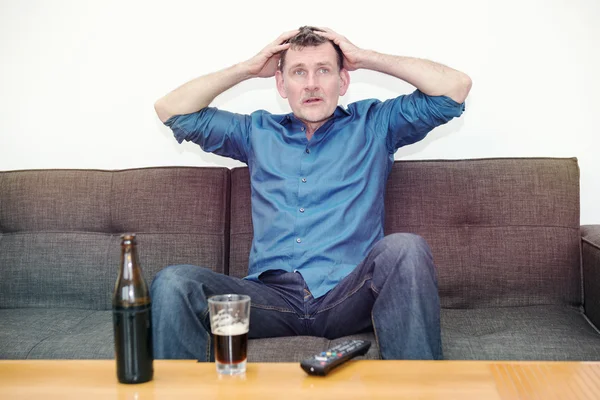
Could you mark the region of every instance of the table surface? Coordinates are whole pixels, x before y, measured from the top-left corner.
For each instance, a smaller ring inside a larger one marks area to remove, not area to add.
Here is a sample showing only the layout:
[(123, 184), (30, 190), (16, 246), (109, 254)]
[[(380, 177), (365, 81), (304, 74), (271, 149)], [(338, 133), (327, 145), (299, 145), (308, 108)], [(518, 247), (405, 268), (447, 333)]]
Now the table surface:
[(199, 363), (188, 360), (154, 361), (154, 379), (148, 383), (132, 385), (119, 384), (116, 378), (115, 360), (0, 360), (0, 399), (27, 398), (62, 399), (137, 399), (190, 398), (205, 400), (214, 399), (304, 399), (383, 399), (390, 398), (449, 399), (581, 399), (600, 399), (600, 362), (496, 362), (474, 361), (393, 361), (353, 360), (333, 371), (326, 377), (310, 377), (301, 370), (298, 363), (249, 363), (246, 375), (237, 377), (217, 376), (214, 363)]

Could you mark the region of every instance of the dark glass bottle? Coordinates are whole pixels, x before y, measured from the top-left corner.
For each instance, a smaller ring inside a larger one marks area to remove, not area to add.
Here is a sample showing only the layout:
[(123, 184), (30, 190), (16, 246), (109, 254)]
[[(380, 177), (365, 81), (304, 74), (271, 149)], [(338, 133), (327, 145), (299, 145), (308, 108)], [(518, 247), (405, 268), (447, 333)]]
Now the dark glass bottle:
[(121, 261), (119, 274), (115, 286), (112, 303), (113, 309), (114, 338), (118, 380), (122, 383), (140, 383), (150, 381), (153, 377), (153, 359), (151, 313), (151, 301), (148, 287), (142, 275), (137, 253), (135, 234), (123, 234), (121, 238)]

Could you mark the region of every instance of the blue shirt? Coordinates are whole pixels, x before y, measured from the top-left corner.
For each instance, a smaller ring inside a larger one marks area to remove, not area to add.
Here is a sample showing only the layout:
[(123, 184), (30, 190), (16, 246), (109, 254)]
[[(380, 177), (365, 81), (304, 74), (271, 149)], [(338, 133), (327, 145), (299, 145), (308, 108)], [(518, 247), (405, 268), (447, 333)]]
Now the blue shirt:
[(270, 270), (296, 271), (302, 275), (314, 298), (324, 295), (353, 270), (384, 235), (384, 196), (387, 178), (394, 161), (394, 153), (398, 148), (421, 140), (432, 129), (462, 114), (464, 106), (445, 96), (429, 96), (418, 91), (382, 102), (374, 99), (359, 101), (348, 105), (347, 110), (339, 105), (332, 116), (307, 140), (304, 124), (292, 114), (275, 115), (263, 110), (243, 115), (207, 107), (195, 113), (171, 117), (165, 124), (171, 128), (178, 142), (191, 141), (201, 146), (203, 150), (241, 161), (248, 165), (251, 181), (252, 220), (254, 232), (249, 261), (249, 279), (257, 280), (261, 273)]

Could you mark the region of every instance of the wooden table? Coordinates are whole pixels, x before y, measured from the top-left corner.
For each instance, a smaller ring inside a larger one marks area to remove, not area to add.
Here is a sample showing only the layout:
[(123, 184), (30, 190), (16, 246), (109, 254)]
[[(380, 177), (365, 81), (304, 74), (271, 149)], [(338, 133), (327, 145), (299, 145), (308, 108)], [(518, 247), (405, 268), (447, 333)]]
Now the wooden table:
[(600, 363), (554, 362), (408, 361), (351, 361), (325, 377), (310, 377), (302, 371), (297, 363), (249, 363), (245, 377), (217, 377), (214, 364), (200, 364), (193, 361), (155, 361), (155, 376), (153, 381), (136, 385), (126, 385), (117, 383), (114, 360), (6, 360), (0, 362), (0, 400), (33, 398), (56, 399), (140, 399), (186, 398), (202, 400), (217, 399), (271, 400), (316, 399), (396, 399), (400, 398), (445, 399), (593, 399), (600, 399)]

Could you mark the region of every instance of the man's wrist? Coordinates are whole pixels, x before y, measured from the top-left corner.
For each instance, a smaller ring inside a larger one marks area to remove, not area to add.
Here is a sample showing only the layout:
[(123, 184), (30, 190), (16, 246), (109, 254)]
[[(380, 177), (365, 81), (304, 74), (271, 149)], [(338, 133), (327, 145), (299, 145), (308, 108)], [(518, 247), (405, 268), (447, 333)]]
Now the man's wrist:
[(239, 78), (240, 82), (244, 80), (250, 79), (255, 77), (251, 72), (250, 68), (247, 62), (248, 61), (244, 61), (234, 65), (231, 68), (233, 74), (238, 78)]
[(365, 69), (376, 70), (378, 55), (380, 54), (372, 50), (361, 50), (360, 53), (357, 64), (357, 69)]

